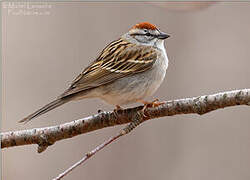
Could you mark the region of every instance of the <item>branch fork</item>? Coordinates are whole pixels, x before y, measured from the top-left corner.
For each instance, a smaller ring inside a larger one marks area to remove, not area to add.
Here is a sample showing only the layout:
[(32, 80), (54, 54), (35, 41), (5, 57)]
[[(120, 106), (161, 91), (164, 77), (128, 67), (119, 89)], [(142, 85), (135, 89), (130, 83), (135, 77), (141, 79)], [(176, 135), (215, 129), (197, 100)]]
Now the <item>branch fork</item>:
[(129, 123), (126, 127), (121, 130), (117, 135), (110, 138), (90, 152), (86, 153), (84, 157), (72, 166), (52, 180), (59, 180), (69, 173), (75, 168), (83, 163), (99, 151), (120, 137), (129, 133), (137, 126), (141, 123), (147, 120), (167, 116), (171, 116), (179, 114), (188, 114), (195, 113), (201, 115), (219, 109), (239, 105), (246, 105), (250, 106), (250, 89), (243, 89), (241, 90), (237, 90), (224, 92), (215, 94), (177, 100), (167, 101), (156, 107), (146, 107), (140, 106), (112, 112), (98, 111), (98, 114), (77, 120), (60, 125), (42, 128), (36, 128), (28, 130), (15, 131), (11, 132), (5, 132), (0, 134), (1, 138), (1, 148), (5, 148), (30, 144), (38, 144), (38, 153), (45, 151), (47, 147), (52, 145), (57, 141), (72, 137), (106, 127)]
[[(1, 138), (1, 148), (4, 148), (18, 146), (32, 144), (38, 144), (38, 152), (40, 153), (44, 151), (48, 146), (52, 145), (57, 141), (69, 138), (92, 131), (107, 127), (129, 123), (131, 122), (134, 117), (136, 117), (137, 112), (143, 109), (143, 106), (137, 106), (139, 107), (125, 109), (121, 111), (118, 111), (118, 116), (113, 112), (108, 112), (102, 111), (95, 115), (84, 118), (63, 124), (60, 125), (42, 128), (37, 128), (26, 130), (3, 132), (0, 134)], [(195, 113), (201, 115), (209, 112), (214, 110), (238, 105), (250, 105), (250, 89), (243, 89), (237, 90), (224, 92), (215, 94), (183, 99), (173, 100), (167, 101), (163, 104), (156, 107), (150, 107), (145, 110), (146, 117), (144, 117), (142, 121), (167, 116), (171, 116), (179, 114), (188, 114)], [(124, 133), (134, 126), (130, 124), (130, 127), (126, 129)]]

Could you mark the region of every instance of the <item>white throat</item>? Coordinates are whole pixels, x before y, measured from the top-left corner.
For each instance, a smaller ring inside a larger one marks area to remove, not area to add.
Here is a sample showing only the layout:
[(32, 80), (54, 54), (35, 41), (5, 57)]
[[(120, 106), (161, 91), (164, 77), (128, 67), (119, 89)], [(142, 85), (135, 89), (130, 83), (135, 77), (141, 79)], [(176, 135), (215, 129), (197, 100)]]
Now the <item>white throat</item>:
[(164, 41), (162, 40), (158, 41), (157, 41), (155, 45), (155, 47), (159, 49), (161, 52), (162, 50), (163, 56), (163, 62), (164, 60), (163, 65), (166, 70), (168, 66), (168, 59), (166, 50), (164, 45)]

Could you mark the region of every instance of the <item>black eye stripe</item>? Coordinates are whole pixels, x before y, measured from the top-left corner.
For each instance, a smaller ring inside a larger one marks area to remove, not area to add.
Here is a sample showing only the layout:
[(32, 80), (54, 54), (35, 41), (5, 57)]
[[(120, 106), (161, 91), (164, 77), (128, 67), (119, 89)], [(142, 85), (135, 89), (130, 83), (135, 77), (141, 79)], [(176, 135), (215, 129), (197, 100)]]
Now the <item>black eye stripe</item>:
[(146, 36), (144, 35), (148, 36), (157, 37), (156, 35), (150, 34), (148, 31), (146, 34), (134, 33), (130, 35), (135, 36), (137, 35), (140, 36)]

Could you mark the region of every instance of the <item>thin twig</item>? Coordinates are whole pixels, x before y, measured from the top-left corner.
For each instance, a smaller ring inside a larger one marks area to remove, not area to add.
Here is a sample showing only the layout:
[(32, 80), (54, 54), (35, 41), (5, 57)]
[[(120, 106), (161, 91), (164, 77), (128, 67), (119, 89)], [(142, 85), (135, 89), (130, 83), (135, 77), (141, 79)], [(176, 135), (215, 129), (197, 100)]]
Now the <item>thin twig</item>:
[(86, 161), (95, 154), (111, 143), (115, 140), (124, 135), (125, 134), (120, 133), (115, 136), (110, 138), (103, 143), (101, 144), (91, 151), (85, 154), (85, 156), (73, 165), (58, 176), (52, 180), (59, 180), (69, 173), (74, 169)]
[(130, 132), (137, 126), (142, 122), (143, 122), (143, 118), (144, 116), (143, 112), (138, 111), (138, 112), (133, 119), (134, 120), (117, 134), (117, 135), (110, 138), (103, 143), (101, 144), (91, 151), (85, 154), (85, 156), (69, 168), (62, 173), (60, 174), (55, 178), (52, 180), (59, 180), (61, 179), (77, 167), (85, 162), (91, 157), (108, 145), (120, 137), (124, 135), (129, 133)]
[[(131, 122), (132, 118), (137, 112), (143, 108), (143, 105), (138, 107), (126, 109), (116, 115), (116, 113), (112, 112), (102, 112), (95, 115), (70, 122), (60, 125), (42, 128), (37, 128), (26, 130), (5, 132), (0, 134), (1, 136), (1, 148), (4, 148), (18, 146), (32, 144), (38, 144), (38, 152), (43, 152), (48, 146), (52, 145), (57, 141), (69, 138), (92, 131), (103, 128), (127, 123)], [(183, 99), (175, 100), (168, 101), (158, 107), (152, 108), (148, 108), (145, 112), (147, 116), (146, 120), (167, 116), (171, 116), (179, 114), (188, 114), (195, 113), (201, 115), (209, 112), (214, 110), (232, 106), (241, 105), (250, 105), (250, 89), (243, 89), (241, 90), (229, 91), (215, 94)]]

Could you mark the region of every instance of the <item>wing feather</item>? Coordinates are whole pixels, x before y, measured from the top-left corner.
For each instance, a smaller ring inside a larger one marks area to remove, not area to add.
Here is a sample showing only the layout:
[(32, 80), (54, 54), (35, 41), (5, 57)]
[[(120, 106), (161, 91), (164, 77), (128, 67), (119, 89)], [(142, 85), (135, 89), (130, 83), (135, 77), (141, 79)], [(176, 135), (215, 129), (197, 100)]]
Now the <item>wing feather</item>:
[(85, 69), (84, 69), (82, 73), (75, 78), (71, 85), (60, 97), (65, 97), (76, 93), (103, 85), (109, 83), (118, 79), (135, 73), (139, 73), (150, 69), (153, 65), (157, 58), (157, 50), (151, 47), (133, 44), (121, 38), (117, 40), (112, 42), (106, 46), (96, 60)]

